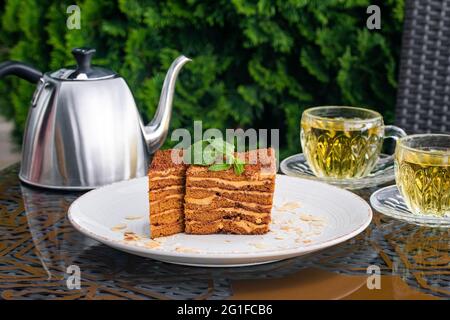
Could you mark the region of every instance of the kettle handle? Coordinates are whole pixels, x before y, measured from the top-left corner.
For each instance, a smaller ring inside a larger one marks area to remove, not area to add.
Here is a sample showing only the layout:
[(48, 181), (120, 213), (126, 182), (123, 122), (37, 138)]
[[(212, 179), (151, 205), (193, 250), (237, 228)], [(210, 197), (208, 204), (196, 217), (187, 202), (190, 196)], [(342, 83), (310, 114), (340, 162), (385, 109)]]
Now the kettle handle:
[(0, 78), (9, 75), (14, 75), (33, 83), (37, 83), (43, 74), (38, 70), (26, 64), (20, 62), (14, 61), (7, 61), (0, 64)]

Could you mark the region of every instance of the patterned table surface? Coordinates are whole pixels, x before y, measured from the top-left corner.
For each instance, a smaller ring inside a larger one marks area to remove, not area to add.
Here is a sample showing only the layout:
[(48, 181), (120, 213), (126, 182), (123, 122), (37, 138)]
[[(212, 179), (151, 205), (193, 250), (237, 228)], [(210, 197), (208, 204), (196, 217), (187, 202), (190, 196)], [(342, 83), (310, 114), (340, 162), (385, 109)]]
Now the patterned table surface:
[[(14, 165), (0, 172), (0, 299), (241, 299), (266, 299), (281, 298), (296, 299), (335, 298), (352, 299), (450, 299), (450, 229), (435, 229), (408, 224), (385, 217), (376, 212), (369, 228), (357, 237), (342, 244), (315, 254), (259, 266), (236, 268), (201, 268), (172, 265), (127, 254), (110, 248), (84, 236), (73, 229), (66, 216), (68, 207), (81, 193), (57, 192), (29, 187), (20, 183), (17, 176), (18, 165)], [(367, 284), (369, 277), (368, 266), (374, 266), (381, 271), (381, 289), (369, 288)], [(81, 273), (80, 289), (66, 285), (72, 273), (67, 268), (72, 265), (79, 266)], [(367, 200), (373, 190), (367, 189), (358, 193)]]

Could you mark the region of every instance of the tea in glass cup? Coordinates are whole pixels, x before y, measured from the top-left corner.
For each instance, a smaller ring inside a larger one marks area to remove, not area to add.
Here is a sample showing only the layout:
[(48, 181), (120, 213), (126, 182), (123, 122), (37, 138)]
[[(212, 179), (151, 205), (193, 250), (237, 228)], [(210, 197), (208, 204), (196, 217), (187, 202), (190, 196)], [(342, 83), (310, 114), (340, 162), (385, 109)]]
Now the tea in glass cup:
[(414, 214), (439, 216), (450, 215), (450, 135), (442, 134), (420, 134), (418, 135), (413, 135), (402, 138), (397, 143), (395, 155), (395, 166), (396, 184), (408, 207)]
[[(377, 163), (382, 147), (384, 138), (390, 137), (396, 139), (406, 135), (402, 129), (394, 126), (385, 126), (381, 114), (372, 110), (360, 108), (341, 106), (325, 106), (306, 109), (301, 120), (301, 143), (307, 162), (316, 176), (327, 179), (355, 179), (368, 176)], [(393, 162), (393, 157), (389, 160)]]

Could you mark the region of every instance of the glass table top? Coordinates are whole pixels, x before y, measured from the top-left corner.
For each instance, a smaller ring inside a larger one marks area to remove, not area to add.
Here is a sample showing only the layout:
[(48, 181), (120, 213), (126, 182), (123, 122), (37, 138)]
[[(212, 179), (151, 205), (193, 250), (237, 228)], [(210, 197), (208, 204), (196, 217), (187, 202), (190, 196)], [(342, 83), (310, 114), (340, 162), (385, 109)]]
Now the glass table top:
[[(0, 299), (450, 299), (450, 229), (436, 229), (409, 224), (389, 218), (375, 212), (372, 223), (362, 234), (344, 243), (314, 254), (259, 266), (232, 268), (204, 268), (173, 265), (120, 252), (82, 235), (72, 228), (66, 215), (69, 206), (82, 192), (59, 192), (35, 188), (20, 183), (17, 176), (19, 164), (0, 171)], [(375, 188), (360, 190), (356, 193), (367, 200)], [(73, 285), (74, 265), (79, 271), (79, 287)], [(373, 276), (380, 271), (379, 283)]]

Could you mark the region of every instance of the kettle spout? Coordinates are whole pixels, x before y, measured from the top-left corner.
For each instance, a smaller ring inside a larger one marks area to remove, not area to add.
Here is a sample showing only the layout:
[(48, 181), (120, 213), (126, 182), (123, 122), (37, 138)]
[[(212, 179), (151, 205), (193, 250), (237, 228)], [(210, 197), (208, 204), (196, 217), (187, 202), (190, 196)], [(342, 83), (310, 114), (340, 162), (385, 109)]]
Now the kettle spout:
[(164, 143), (168, 133), (172, 111), (172, 105), (175, 86), (178, 74), (184, 64), (192, 60), (184, 56), (179, 56), (171, 65), (167, 73), (164, 81), (158, 106), (154, 117), (148, 125), (144, 127), (144, 135), (148, 149), (149, 154), (152, 154), (158, 150)]

